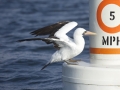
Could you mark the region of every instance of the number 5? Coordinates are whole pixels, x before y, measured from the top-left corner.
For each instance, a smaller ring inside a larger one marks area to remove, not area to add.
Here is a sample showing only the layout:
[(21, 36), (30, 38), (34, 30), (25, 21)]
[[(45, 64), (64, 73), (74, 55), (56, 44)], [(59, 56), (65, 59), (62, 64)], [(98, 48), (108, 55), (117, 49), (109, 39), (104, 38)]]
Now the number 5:
[(115, 18), (115, 14), (114, 16), (115, 11), (110, 11), (110, 16), (111, 16), (110, 20), (114, 20)]

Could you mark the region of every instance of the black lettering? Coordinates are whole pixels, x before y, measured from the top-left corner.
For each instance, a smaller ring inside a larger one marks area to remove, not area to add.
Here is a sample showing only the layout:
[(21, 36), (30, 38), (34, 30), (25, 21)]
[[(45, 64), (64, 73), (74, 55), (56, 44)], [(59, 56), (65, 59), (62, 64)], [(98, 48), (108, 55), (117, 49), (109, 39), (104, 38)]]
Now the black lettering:
[(117, 45), (119, 45), (120, 39), (119, 41), (119, 37), (117, 37)]
[(102, 45), (105, 45), (112, 46), (113, 44), (120, 45), (120, 37), (118, 36), (102, 36)]
[(106, 40), (104, 36), (102, 36), (102, 45), (109, 45), (109, 37), (107, 36)]
[(114, 20), (115, 18), (115, 14), (114, 16), (115, 12), (116, 11), (110, 11), (110, 17), (111, 15), (110, 20)]
[(113, 41), (112, 40), (112, 36), (110, 36), (110, 44), (111, 46)]
[(113, 42), (115, 42), (115, 37), (113, 35)]

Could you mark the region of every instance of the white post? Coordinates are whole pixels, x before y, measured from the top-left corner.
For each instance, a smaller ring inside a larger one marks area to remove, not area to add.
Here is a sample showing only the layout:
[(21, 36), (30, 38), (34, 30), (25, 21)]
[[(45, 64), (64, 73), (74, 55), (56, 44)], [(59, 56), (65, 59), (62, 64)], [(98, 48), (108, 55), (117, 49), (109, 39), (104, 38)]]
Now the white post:
[(93, 31), (97, 33), (97, 36), (93, 37), (90, 38), (90, 60), (92, 64), (107, 65), (120, 65), (120, 0), (90, 0), (89, 2), (90, 7), (89, 23), (89, 27), (90, 31)]
[(89, 9), (90, 7), (89, 14), (90, 12), (89, 21), (89, 27), (90, 31), (96, 32), (97, 34), (96, 36), (90, 37), (90, 63), (89, 63), (82, 61), (79, 62), (79, 65), (67, 65), (65, 62), (63, 65), (63, 90), (120, 90), (120, 0), (90, 0)]

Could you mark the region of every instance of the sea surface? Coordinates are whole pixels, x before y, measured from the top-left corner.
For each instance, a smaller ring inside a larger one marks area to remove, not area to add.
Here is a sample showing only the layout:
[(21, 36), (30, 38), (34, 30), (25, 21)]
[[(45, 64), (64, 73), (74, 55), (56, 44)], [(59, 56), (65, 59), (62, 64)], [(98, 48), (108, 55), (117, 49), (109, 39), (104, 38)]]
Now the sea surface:
[[(55, 50), (52, 45), (48, 45), (41, 41), (19, 42), (15, 42), (20, 39), (33, 37), (35, 36), (30, 35), (30, 32), (42, 27), (61, 21), (75, 21), (79, 23), (78, 27), (82, 27), (88, 30), (89, 28), (89, 1), (87, 0), (0, 0), (0, 90), (61, 90), (63, 89), (62, 80), (62, 66), (63, 62), (56, 63), (52, 64), (46, 68), (42, 71), (40, 71), (41, 67), (45, 65), (50, 59), (51, 55), (55, 52)], [(90, 38), (86, 37), (85, 38), (86, 43), (84, 51), (78, 56), (73, 59), (81, 60), (79, 59), (89, 62), (89, 39)], [(74, 29), (72, 32), (68, 33), (69, 36), (72, 37)]]

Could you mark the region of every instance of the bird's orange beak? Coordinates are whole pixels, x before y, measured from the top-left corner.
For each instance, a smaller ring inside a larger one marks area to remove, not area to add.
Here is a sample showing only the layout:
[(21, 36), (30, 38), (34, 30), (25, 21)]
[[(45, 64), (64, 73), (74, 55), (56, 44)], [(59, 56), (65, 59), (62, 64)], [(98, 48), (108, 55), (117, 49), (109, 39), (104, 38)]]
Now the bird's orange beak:
[(88, 31), (87, 31), (83, 34), (86, 35), (96, 35), (96, 33)]

